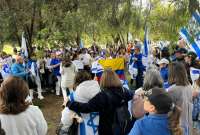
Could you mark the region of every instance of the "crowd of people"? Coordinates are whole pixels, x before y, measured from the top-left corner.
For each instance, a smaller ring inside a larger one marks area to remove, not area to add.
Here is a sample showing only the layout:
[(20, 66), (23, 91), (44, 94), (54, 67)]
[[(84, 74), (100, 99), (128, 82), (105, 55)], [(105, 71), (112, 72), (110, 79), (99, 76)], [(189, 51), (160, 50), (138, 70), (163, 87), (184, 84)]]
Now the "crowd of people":
[[(59, 135), (99, 135), (180, 135), (192, 135), (194, 128), (200, 135), (200, 62), (195, 52), (187, 50), (184, 40), (180, 39), (179, 43), (174, 51), (169, 51), (169, 47), (151, 47), (148, 57), (143, 54), (143, 46), (141, 42), (137, 41), (131, 43), (127, 46), (111, 47), (103, 49), (94, 44), (89, 48), (64, 48), (53, 50), (43, 50), (43, 54), (38, 55), (40, 48), (35, 50), (29, 57), (25, 56), (23, 49), (19, 50), (14, 49), (14, 55), (9, 55), (4, 52), (1, 53), (0, 58), (1, 83), (0, 92), (0, 117), (2, 134), (11, 135), (47, 135), (47, 123), (40, 109), (32, 104), (35, 94), (41, 100), (45, 98), (43, 92), (55, 93), (58, 97), (62, 92), (63, 100), (63, 109), (60, 124), (56, 133)], [(117, 58), (124, 59), (124, 77), (122, 78), (111, 68), (105, 68), (100, 65), (99, 69), (102, 73), (100, 79), (97, 76), (98, 72), (92, 72), (94, 68), (98, 71), (98, 67), (94, 63), (100, 60), (112, 60)], [(124, 83), (127, 79), (129, 82), (129, 87)]]

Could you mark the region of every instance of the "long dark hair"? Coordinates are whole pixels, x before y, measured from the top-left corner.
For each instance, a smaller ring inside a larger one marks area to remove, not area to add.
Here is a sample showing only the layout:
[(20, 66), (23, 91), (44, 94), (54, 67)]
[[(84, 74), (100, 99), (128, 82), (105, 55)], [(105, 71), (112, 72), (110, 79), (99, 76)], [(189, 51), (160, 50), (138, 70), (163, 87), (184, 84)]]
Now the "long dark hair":
[(183, 63), (181, 62), (171, 62), (173, 63), (169, 64), (169, 76), (168, 80), (170, 84), (175, 84), (181, 86), (185, 86), (189, 85), (189, 81), (187, 75), (186, 69)]
[(62, 58), (62, 66), (66, 67), (70, 67), (72, 63), (69, 55), (68, 55)]
[(81, 83), (85, 81), (90, 80), (92, 79), (91, 75), (86, 71), (80, 71), (76, 73), (74, 80), (74, 86), (73, 86), (75, 90), (77, 86)]

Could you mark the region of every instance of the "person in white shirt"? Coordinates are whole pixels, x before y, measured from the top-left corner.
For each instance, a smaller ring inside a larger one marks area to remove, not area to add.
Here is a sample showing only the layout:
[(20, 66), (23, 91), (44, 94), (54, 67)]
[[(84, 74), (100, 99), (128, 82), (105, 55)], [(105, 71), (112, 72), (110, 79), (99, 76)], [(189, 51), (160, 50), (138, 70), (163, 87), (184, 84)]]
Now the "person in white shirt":
[(9, 76), (1, 85), (0, 90), (0, 112), (1, 128), (5, 131), (6, 135), (46, 135), (47, 133), (47, 124), (41, 111), (37, 106), (30, 105), (30, 102), (25, 101), (29, 93), (29, 89), (27, 83), (22, 79), (18, 77)]
[(83, 49), (81, 55), (80, 53), (79, 58), (82, 62), (84, 66), (84, 70), (90, 71), (91, 61), (92, 63), (92, 56), (91, 58), (90, 54), (88, 54), (86, 49)]
[(84, 69), (84, 65), (83, 65), (82, 61), (80, 61), (78, 57), (79, 57), (78, 54), (75, 53), (73, 56), (73, 61), (71, 62), (75, 65), (77, 73), (79, 70), (83, 70)]
[(68, 94), (73, 91), (73, 87), (74, 79), (76, 71), (76, 69), (74, 65), (71, 61), (71, 60), (69, 56), (65, 56), (67, 57), (64, 57), (62, 61), (60, 66), (61, 82), (61, 87), (64, 100), (65, 102), (66, 100), (67, 94)]

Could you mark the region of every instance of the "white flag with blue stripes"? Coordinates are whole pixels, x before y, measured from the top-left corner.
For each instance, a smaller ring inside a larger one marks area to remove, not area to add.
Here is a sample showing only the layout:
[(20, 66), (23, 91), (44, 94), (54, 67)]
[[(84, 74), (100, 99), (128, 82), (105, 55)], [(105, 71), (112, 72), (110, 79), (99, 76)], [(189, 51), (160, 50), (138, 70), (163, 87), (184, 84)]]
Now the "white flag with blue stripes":
[(28, 57), (28, 51), (26, 43), (26, 40), (24, 36), (24, 32), (22, 35), (22, 41), (21, 46), (22, 52), (20, 53), (24, 53), (22, 55), (26, 57)]

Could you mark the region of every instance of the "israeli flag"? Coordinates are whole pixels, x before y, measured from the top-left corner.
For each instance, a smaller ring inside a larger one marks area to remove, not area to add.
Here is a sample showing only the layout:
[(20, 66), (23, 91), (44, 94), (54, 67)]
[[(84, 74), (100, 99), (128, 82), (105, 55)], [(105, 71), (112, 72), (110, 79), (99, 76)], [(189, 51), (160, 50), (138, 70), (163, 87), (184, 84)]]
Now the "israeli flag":
[(98, 60), (92, 63), (91, 71), (94, 75), (95, 74), (103, 72), (103, 68), (98, 62)]
[(195, 41), (195, 40), (190, 34), (186, 28), (181, 28), (181, 29), (179, 33), (184, 40), (188, 43), (191, 50), (195, 51), (199, 58), (200, 58), (200, 49), (198, 45)]
[(150, 51), (149, 40), (148, 33), (148, 29), (149, 28), (145, 27), (145, 32), (144, 41), (143, 54), (142, 61), (143, 65), (147, 68), (149, 68), (150, 64), (151, 66), (152, 61), (150, 55)]
[(198, 11), (197, 11), (193, 13), (192, 16), (200, 25), (200, 15)]
[(200, 75), (200, 69), (195, 68), (191, 67), (190, 70), (190, 74), (193, 84), (194, 82), (194, 81), (198, 79)]
[(79, 44), (80, 49), (84, 48), (84, 45), (82, 39), (80, 41), (80, 46)]
[(2, 67), (1, 74), (3, 78), (4, 79), (5, 79), (9, 76), (11, 75), (11, 70), (9, 64), (4, 64)]
[(133, 37), (131, 33), (129, 31), (128, 36), (128, 40), (129, 42), (133, 40)]
[(26, 40), (24, 36), (24, 32), (22, 35), (22, 41), (21, 48), (23, 52), (22, 51), (23, 55), (23, 56), (28, 57), (28, 52), (26, 44)]
[(145, 31), (144, 42), (144, 46), (143, 55), (146, 57), (148, 57), (149, 53), (149, 49), (148, 36), (148, 29), (149, 28), (145, 27)]

